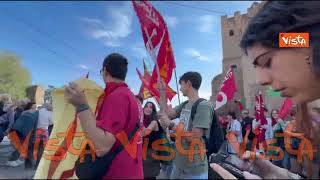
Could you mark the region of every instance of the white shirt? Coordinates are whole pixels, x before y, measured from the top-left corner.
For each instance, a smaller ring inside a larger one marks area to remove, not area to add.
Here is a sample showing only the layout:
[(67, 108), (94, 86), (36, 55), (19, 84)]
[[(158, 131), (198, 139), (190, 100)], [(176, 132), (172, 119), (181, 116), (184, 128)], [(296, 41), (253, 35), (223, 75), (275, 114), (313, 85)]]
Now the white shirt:
[(233, 120), (229, 123), (228, 128), (229, 131), (237, 131), (241, 133), (238, 135), (237, 136), (237, 140), (238, 142), (242, 142), (243, 138), (242, 140), (242, 132), (241, 123), (240, 123), (237, 119)]
[(46, 108), (42, 108), (39, 110), (39, 114), (37, 128), (39, 128), (47, 131), (49, 126), (53, 124), (52, 121), (52, 112), (47, 110)]
[[(243, 141), (242, 136), (242, 130), (240, 122), (236, 119), (234, 120), (232, 120), (229, 124), (227, 129), (229, 130), (227, 131), (237, 131), (241, 133), (238, 135), (237, 136), (237, 140), (239, 143)], [(227, 151), (229, 153), (236, 153), (236, 151), (235, 151), (230, 143), (228, 143), (227, 148), (228, 148)]]
[[(266, 140), (268, 139), (272, 139), (273, 137), (273, 131), (272, 122), (271, 118), (266, 118), (267, 122), (267, 126), (265, 134), (265, 138)], [(255, 118), (252, 123), (252, 128), (255, 129), (256, 129), (257, 125), (258, 127), (258, 122)]]

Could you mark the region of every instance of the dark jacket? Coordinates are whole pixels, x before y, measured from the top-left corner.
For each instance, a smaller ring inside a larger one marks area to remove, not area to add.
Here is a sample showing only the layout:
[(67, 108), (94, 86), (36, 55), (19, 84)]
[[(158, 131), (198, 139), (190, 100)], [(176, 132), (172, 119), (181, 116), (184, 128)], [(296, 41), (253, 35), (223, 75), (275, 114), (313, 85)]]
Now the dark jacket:
[(249, 126), (251, 127), (251, 128), (248, 139), (252, 141), (253, 140), (255, 136), (252, 130), (252, 125), (253, 118), (249, 117), (247, 117), (243, 119), (242, 120), (241, 124), (242, 128), (242, 133), (243, 137), (245, 136), (246, 132), (246, 127)]

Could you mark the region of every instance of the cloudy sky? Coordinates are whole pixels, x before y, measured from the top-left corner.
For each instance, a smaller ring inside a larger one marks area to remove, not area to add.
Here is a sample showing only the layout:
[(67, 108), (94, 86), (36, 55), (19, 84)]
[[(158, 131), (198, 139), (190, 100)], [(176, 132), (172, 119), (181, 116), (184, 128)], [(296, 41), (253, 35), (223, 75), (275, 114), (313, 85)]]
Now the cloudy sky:
[[(129, 60), (129, 70), (126, 81), (134, 93), (138, 93), (141, 83), (136, 73), (135, 68), (142, 70), (142, 59), (145, 59), (150, 70), (152, 70), (153, 64), (144, 47), (140, 26), (130, 1), (126, 2), (1, 2), (0, 7), (0, 19), (1, 23), (0, 34), (0, 51), (9, 51), (18, 55), (24, 66), (30, 70), (33, 84), (52, 85), (60, 87), (69, 82), (84, 76), (89, 72), (90, 78), (103, 86), (103, 82), (99, 74), (104, 57), (112, 52), (118, 52), (124, 54)], [(200, 97), (209, 98), (211, 94), (211, 81), (214, 76), (221, 73), (222, 51), (220, 16), (227, 14), (230, 18), (236, 10), (244, 14), (254, 1), (227, 1), (208, 1), (192, 2), (156, 1), (151, 4), (162, 14), (168, 26), (177, 67), (176, 71), (178, 78), (186, 71), (197, 71), (201, 73), (203, 81), (200, 91)], [(176, 88), (174, 76), (169, 86)], [(172, 103), (177, 104), (177, 96)]]

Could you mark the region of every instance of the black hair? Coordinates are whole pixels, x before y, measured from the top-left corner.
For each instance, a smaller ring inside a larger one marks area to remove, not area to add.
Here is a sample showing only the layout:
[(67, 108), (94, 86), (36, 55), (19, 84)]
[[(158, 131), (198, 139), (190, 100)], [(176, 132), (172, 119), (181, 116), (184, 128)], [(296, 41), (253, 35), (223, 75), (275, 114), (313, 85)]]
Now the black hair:
[(181, 84), (181, 81), (188, 82), (186, 81), (190, 81), (190, 84), (191, 82), (193, 88), (197, 90), (199, 90), (199, 89), (201, 85), (202, 79), (201, 75), (197, 72), (187, 72), (185, 73), (181, 76), (179, 80), (179, 84)]
[(152, 109), (151, 120), (156, 120), (157, 118), (157, 113), (156, 106), (153, 102), (150, 101), (146, 102), (146, 104), (144, 106), (145, 109), (147, 105), (150, 104), (152, 105)]
[(37, 104), (35, 102), (31, 101), (32, 102), (28, 102), (25, 106), (24, 111), (29, 110), (31, 109), (34, 104)]
[(32, 106), (36, 104), (36, 102), (32, 101), (30, 102), (28, 102), (24, 108), (25, 111), (29, 110), (33, 107)]
[(231, 111), (232, 112), (228, 112), (227, 115), (229, 115), (233, 118), (231, 119), (236, 119), (236, 113)]
[(240, 46), (244, 51), (247, 55), (247, 49), (253, 46), (254, 44), (259, 43), (265, 47), (272, 48), (279, 48), (279, 33), (284, 32), (309, 32), (310, 44), (313, 49), (313, 63), (316, 73), (320, 74), (320, 18), (319, 14), (320, 10), (320, 1), (267, 1), (259, 12), (253, 17), (249, 23), (240, 43)]
[(103, 68), (114, 78), (122, 80), (125, 80), (127, 72), (127, 68), (128, 62), (126, 58), (120, 54), (116, 53), (111, 53), (104, 59), (103, 64)]

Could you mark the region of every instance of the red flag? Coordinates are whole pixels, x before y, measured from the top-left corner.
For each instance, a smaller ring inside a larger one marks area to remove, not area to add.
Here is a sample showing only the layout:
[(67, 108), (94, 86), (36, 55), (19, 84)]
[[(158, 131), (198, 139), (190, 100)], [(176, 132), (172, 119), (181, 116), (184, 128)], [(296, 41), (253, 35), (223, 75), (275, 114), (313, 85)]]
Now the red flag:
[(259, 95), (257, 96), (256, 94), (255, 99), (255, 116), (257, 121), (260, 121), (260, 125), (254, 130), (254, 133), (257, 135), (258, 139), (258, 143), (260, 143), (264, 141), (265, 139), (265, 134), (266, 130), (261, 127), (261, 125), (266, 125), (267, 123), (266, 117), (265, 117), (264, 113), (265, 109), (263, 101), (262, 95), (259, 91)]
[[(175, 68), (175, 63), (172, 49), (171, 44), (169, 39), (169, 35), (167, 29), (162, 43), (158, 54), (157, 63), (159, 67), (160, 75), (160, 76), (164, 81), (167, 85), (170, 82), (174, 68)], [(154, 68), (151, 79), (151, 83), (154, 87), (157, 82), (158, 76), (156, 68)]]
[(142, 82), (142, 85), (141, 85), (139, 94), (141, 94), (143, 98), (143, 100), (147, 99), (153, 96), (151, 95), (149, 90), (148, 87), (150, 79), (150, 74), (149, 76), (148, 72), (145, 71), (145, 73), (143, 77), (142, 75), (138, 69), (136, 69), (139, 77)]
[(221, 107), (229, 101), (233, 99), (234, 95), (237, 90), (236, 84), (235, 83), (234, 74), (232, 68), (230, 68), (226, 75), (222, 84), (220, 88), (220, 90), (216, 98), (216, 102), (215, 109), (219, 109)]
[[(141, 81), (142, 81), (142, 84), (140, 89), (140, 93), (147, 96), (144, 96), (144, 100), (145, 99), (149, 98), (153, 96), (155, 97), (157, 102), (159, 103), (160, 101), (160, 95), (159, 90), (150, 86), (150, 78), (151, 78), (149, 74), (148, 73), (143, 76), (142, 75), (138, 69), (136, 69), (137, 72)], [(177, 93), (168, 86), (166, 88), (166, 96), (169, 101), (173, 100), (172, 99), (176, 94)]]
[(293, 101), (289, 98), (286, 98), (283, 103), (279, 111), (279, 116), (281, 119), (285, 119), (289, 113), (293, 105)]
[[(173, 69), (175, 68), (175, 63), (172, 49), (169, 37), (169, 33), (166, 25), (163, 18), (159, 12), (155, 9), (149, 1), (132, 1), (132, 3), (141, 25), (142, 33), (146, 49), (157, 64), (159, 68), (161, 78), (162, 78), (167, 85), (170, 81), (172, 76)], [(155, 89), (157, 86), (158, 76), (156, 66), (154, 67), (150, 83), (150, 89), (157, 97), (159, 92)], [(174, 96), (171, 91), (167, 91), (167, 95)], [(173, 98), (168, 97), (169, 100)]]

